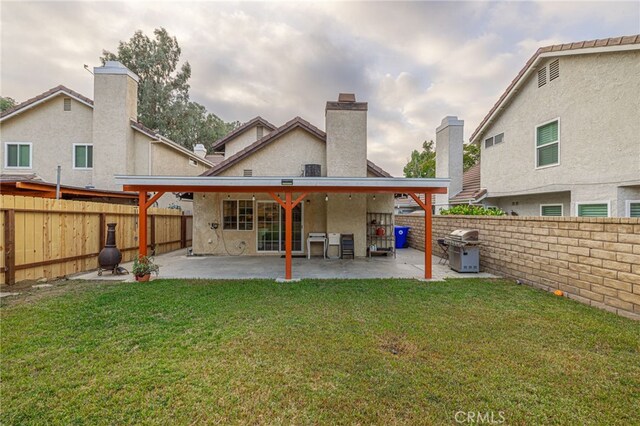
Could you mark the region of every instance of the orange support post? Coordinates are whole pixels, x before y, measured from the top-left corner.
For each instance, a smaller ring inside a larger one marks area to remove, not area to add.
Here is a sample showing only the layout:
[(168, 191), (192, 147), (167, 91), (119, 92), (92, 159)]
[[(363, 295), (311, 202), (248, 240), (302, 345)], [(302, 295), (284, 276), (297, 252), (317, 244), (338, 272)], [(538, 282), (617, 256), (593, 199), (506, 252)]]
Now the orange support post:
[(139, 249), (139, 255), (143, 256), (147, 256), (147, 208), (146, 191), (141, 191), (139, 194), (139, 210), (138, 227)]
[(432, 206), (431, 193), (425, 193), (425, 203), (415, 194), (409, 193), (416, 203), (422, 207), (425, 212), (425, 279), (432, 279)]
[(292, 193), (288, 191), (285, 195), (285, 252), (286, 259), (285, 274), (285, 279), (289, 280), (292, 279), (292, 211), (293, 207), (292, 202)]

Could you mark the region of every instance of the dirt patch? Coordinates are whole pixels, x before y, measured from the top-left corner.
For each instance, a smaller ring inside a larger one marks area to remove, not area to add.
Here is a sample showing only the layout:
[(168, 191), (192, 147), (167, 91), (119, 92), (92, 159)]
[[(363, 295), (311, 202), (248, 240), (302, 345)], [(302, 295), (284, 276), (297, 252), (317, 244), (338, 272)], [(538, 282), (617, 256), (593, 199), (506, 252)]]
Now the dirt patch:
[(0, 298), (0, 307), (11, 306), (21, 304), (25, 304), (34, 303), (47, 298), (60, 296), (69, 293), (77, 293), (101, 286), (109, 286), (122, 283), (118, 281), (99, 281), (79, 280), (59, 279), (57, 280), (50, 280), (46, 282), (47, 286), (43, 286), (41, 282), (33, 281), (23, 281), (10, 286), (3, 285), (0, 290), (3, 292), (20, 293), (17, 295)]
[(379, 339), (379, 347), (383, 352), (400, 357), (415, 357), (418, 353), (418, 348), (413, 342), (408, 339), (406, 333), (389, 333), (391, 332), (383, 334)]

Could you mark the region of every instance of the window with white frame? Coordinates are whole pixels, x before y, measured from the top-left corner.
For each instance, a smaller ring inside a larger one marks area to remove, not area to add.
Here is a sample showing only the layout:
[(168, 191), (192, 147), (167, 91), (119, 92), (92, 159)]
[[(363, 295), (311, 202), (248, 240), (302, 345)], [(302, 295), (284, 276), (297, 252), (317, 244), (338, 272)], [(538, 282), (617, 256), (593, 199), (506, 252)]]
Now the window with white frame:
[(557, 119), (541, 125), (536, 128), (536, 167), (540, 168), (559, 164), (559, 120)]
[(75, 169), (89, 169), (93, 168), (93, 145), (89, 144), (73, 144), (73, 163)]
[(563, 216), (563, 205), (561, 204), (541, 204), (540, 207), (540, 215), (543, 216)]
[(609, 202), (598, 202), (596, 203), (577, 203), (577, 216), (582, 217), (609, 217)]
[(627, 201), (627, 216), (630, 217), (635, 217), (640, 218), (640, 200), (634, 200), (632, 201)]
[(253, 200), (223, 200), (223, 230), (253, 230)]
[(32, 143), (5, 143), (5, 168), (32, 168)]

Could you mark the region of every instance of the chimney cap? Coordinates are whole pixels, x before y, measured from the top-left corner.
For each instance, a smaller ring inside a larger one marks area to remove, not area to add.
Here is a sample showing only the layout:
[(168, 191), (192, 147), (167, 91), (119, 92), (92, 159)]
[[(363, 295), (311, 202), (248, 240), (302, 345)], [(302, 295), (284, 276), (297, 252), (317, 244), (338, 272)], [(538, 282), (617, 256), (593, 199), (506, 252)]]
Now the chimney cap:
[(338, 97), (338, 102), (344, 102), (355, 103), (356, 101), (356, 97), (354, 93), (340, 93)]
[(127, 75), (137, 82), (139, 82), (139, 77), (125, 66), (118, 61), (106, 61), (104, 65), (100, 67), (94, 67), (94, 75), (100, 74), (105, 75)]

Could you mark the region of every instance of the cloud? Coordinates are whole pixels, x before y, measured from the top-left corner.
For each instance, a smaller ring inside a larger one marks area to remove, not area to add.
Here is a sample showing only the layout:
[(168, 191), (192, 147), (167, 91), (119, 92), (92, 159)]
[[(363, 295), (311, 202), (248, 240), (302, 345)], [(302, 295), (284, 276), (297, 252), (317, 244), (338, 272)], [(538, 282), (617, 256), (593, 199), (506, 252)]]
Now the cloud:
[(456, 115), (465, 120), (465, 134), (467, 138), (530, 56), (542, 45), (637, 33), (640, 3), (504, 2), (307, 2), (291, 3), (161, 2), (157, 3), (139, 2), (57, 2), (53, 3), (3, 2), (1, 19), (0, 94), (24, 100), (60, 83), (92, 97), (92, 76), (83, 69), (84, 63), (95, 67), (103, 49), (115, 51), (119, 40), (127, 40), (138, 28), (151, 36), (153, 29), (162, 26), (179, 39), (183, 58), (192, 65), (191, 97), (227, 121), (245, 121), (259, 114), (278, 125), (299, 114), (323, 129), (325, 101), (335, 100), (339, 92), (356, 92), (359, 101), (369, 101), (369, 158), (394, 174), (399, 176), (412, 149), (419, 149), (423, 140), (435, 139), (435, 129), (445, 115)]

